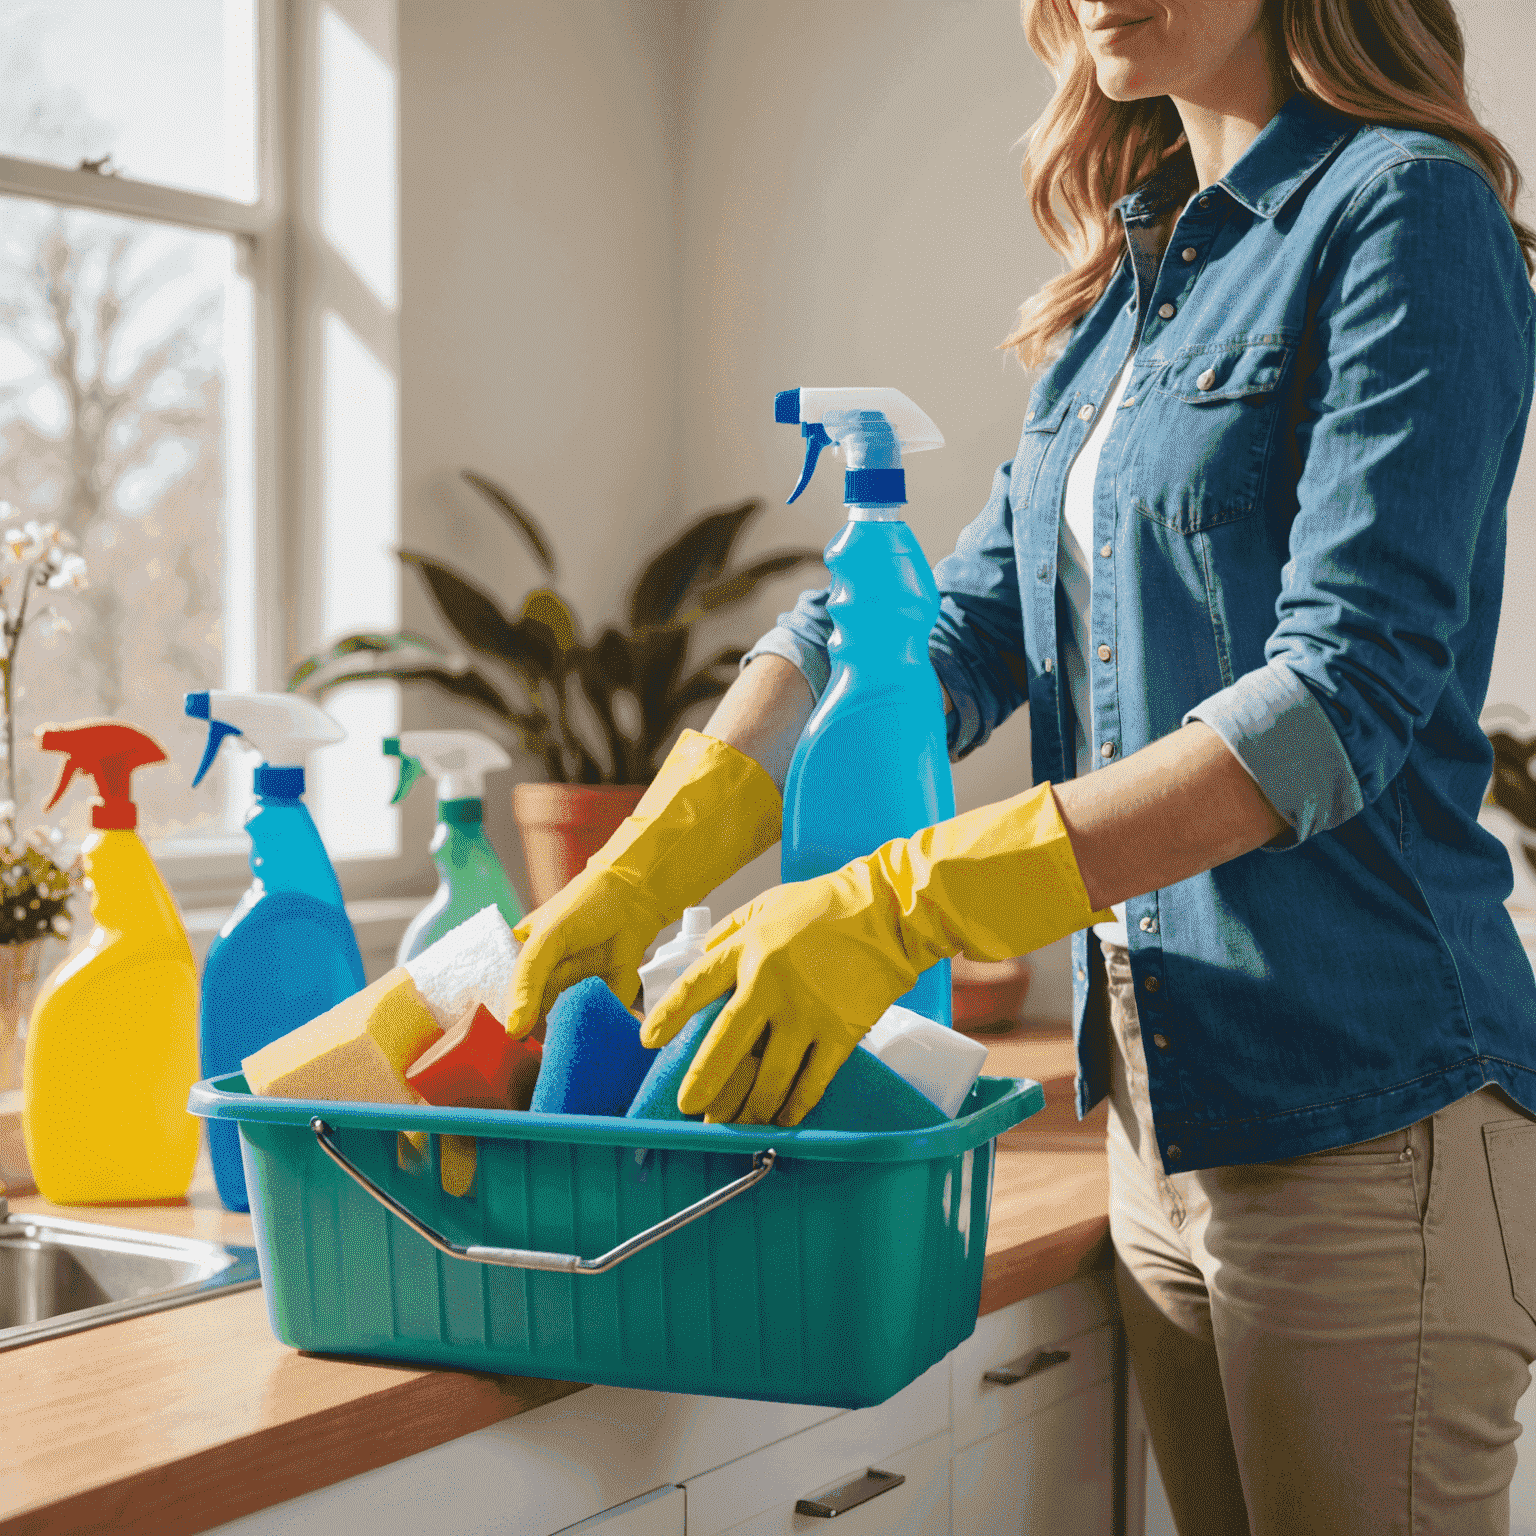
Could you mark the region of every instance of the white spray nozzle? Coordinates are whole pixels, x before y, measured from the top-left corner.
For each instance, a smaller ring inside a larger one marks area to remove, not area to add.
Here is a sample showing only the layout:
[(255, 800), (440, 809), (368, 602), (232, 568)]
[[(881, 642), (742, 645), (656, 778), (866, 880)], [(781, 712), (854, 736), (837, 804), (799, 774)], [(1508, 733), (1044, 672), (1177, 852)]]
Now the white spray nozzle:
[(303, 768), (311, 750), (345, 740), (346, 732), (326, 711), (305, 697), (291, 693), (248, 693), (213, 690), (185, 695), (185, 714), (208, 722), (209, 733), (203, 759), (192, 784), (197, 785), (209, 770), (225, 737), (241, 735), (259, 751), (266, 767)]
[(682, 918), (680, 931), (678, 937), (685, 940), (701, 939), (706, 936), (711, 926), (711, 909), (707, 906), (698, 906), (685, 909)]
[(902, 454), (942, 447), (945, 441), (935, 423), (903, 393), (890, 387), (833, 387), (783, 390), (775, 398), (775, 420), (782, 424), (799, 424), (806, 443), (806, 454), (799, 482), (788, 500), (794, 502), (810, 482), (822, 449), (835, 444), (841, 449), (848, 467), (844, 501), (850, 504), (899, 505), (906, 502)]
[(485, 773), (511, 767), (511, 759), (501, 746), (479, 732), (467, 730), (432, 731), (419, 729), (384, 739), (384, 754), (402, 758), (400, 780), (392, 804), (403, 800), (422, 773), (436, 780), (438, 801), (466, 798), (482, 798)]

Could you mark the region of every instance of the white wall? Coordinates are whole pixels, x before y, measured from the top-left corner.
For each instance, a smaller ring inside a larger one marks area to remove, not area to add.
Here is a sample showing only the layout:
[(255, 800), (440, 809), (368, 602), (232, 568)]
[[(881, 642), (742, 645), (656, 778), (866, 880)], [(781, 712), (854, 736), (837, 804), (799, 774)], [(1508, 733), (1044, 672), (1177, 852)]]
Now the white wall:
[[(675, 87), (676, 6), (657, 0), (400, 0), (402, 504), (406, 540), (473, 574), (512, 608), (546, 579), (506, 525), (455, 477), (467, 465), (500, 480), (544, 526), (560, 561), (556, 588), (592, 627), (616, 612), (639, 555), (662, 543), (679, 521), (675, 391), (677, 311)], [(527, 760), (493, 782), (487, 798), (487, 830), (527, 895), (508, 799), (513, 778), (544, 776)], [(476, 725), (483, 718), (418, 691), (406, 704), (415, 721)], [(407, 623), (434, 624), (415, 581), (406, 581)]]
[[(910, 462), (911, 522), (935, 560), (985, 500), (994, 467), (1014, 452), (1028, 379), (996, 346), (1021, 299), (1058, 269), (1028, 215), (1018, 177), (1019, 138), (1045, 102), (1050, 81), (1027, 47), (1011, 0), (401, 0), (403, 509), (408, 532), (519, 596), (534, 575), (515, 543), (449, 482), (459, 464), (500, 475), (551, 528), (564, 564), (561, 585), (590, 624), (613, 614), (639, 556), (704, 507), (755, 494), (769, 503), (744, 552), (790, 543), (824, 544), (841, 519), (834, 474), (791, 508), (781, 506), (799, 465), (799, 437), (772, 424), (772, 393), (793, 384), (879, 382), (907, 389), (945, 429), (947, 448)], [(1489, 120), (1536, 176), (1536, 114), (1529, 93), (1531, 0), (1463, 0), (1472, 82)], [(1536, 454), (1528, 455), (1511, 509), (1509, 594), (1489, 698), (1536, 718), (1536, 607), (1522, 596), (1536, 581)], [(1018, 717), (957, 771), (962, 806), (1014, 793), (1028, 781), (1028, 722)], [(795, 595), (792, 580), (700, 637), (705, 646), (755, 637)], [(1038, 969), (1033, 1011), (1064, 1012), (1069, 989), (1061, 946)], [(721, 910), (773, 881), (772, 853), (716, 894)], [(491, 833), (509, 848), (510, 826), (496, 820)]]

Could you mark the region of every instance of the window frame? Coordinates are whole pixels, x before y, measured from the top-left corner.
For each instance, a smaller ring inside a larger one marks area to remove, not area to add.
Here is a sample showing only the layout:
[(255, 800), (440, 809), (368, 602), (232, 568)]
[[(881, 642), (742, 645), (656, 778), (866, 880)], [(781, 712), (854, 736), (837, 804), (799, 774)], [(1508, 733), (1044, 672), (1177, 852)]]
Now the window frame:
[[(254, 649), (257, 688), (281, 690), (293, 660), (313, 646), (317, 604), (312, 570), (319, 517), (314, 459), (321, 400), (317, 384), (319, 271), (322, 265), (316, 203), (318, 65), (315, 41), (323, 0), (255, 0), (256, 202), (0, 154), (0, 194), (227, 235), (235, 245), (237, 267), (252, 285), (252, 496), (256, 591)], [(250, 882), (249, 843), (242, 833), (155, 842), (155, 860), (182, 909), (205, 923), (216, 909), (228, 910)], [(415, 817), (403, 817), (399, 851), (393, 856), (337, 861), (336, 868), (350, 907), (371, 922), (389, 924), (431, 888), (425, 857), (411, 857)], [(398, 377), (398, 346), (388, 361)]]

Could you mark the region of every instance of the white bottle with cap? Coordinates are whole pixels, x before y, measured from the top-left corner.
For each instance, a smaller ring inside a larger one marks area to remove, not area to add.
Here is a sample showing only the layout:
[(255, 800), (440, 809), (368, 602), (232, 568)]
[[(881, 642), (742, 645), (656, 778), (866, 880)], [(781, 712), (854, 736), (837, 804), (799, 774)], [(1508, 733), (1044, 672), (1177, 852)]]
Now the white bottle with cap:
[(680, 930), (676, 937), (659, 947), (652, 959), (639, 970), (643, 991), (643, 1007), (647, 1016), (686, 969), (705, 952), (704, 940), (711, 926), (711, 914), (708, 905), (687, 908), (682, 917)]

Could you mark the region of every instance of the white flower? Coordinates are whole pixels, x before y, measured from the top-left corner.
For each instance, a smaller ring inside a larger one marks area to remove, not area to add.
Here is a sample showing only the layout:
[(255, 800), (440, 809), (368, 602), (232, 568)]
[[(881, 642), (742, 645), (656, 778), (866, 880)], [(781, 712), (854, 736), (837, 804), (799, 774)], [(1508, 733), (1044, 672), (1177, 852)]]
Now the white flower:
[(22, 530), (14, 527), (6, 529), (2, 537), (6, 551), (12, 560), (19, 562), (25, 559), (32, 551), (31, 541)]
[(47, 586), (51, 589), (58, 589), (68, 587), (74, 590), (83, 590), (89, 585), (86, 563), (82, 556), (72, 554), (61, 557), (56, 570), (47, 580)]
[(40, 550), (56, 543), (59, 535), (59, 529), (56, 523), (46, 523), (30, 520), (24, 525), (23, 532)]
[(18, 921), (23, 921), (27, 916), (27, 909), (22, 906), (18, 906), (12, 909), (14, 919)]
[(44, 828), (48, 842), (52, 845), (56, 846), (62, 843), (64, 839), (64, 834), (61, 828), (55, 826)]
[(55, 933), (61, 937), (68, 937), (72, 930), (72, 925), (69, 918), (61, 913), (54, 916), (51, 925)]

